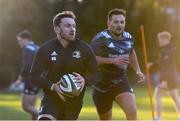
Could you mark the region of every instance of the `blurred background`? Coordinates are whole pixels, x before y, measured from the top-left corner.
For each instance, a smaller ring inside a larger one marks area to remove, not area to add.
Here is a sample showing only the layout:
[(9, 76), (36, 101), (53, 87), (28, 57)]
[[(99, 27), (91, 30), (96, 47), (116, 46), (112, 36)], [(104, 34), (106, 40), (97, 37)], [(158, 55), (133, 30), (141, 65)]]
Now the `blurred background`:
[(107, 12), (111, 9), (116, 7), (125, 9), (127, 12), (127, 23), (126, 30), (130, 32), (134, 36), (135, 42), (135, 48), (137, 52), (142, 68), (143, 68), (143, 63), (142, 44), (140, 34), (140, 25), (144, 25), (145, 31), (146, 40), (148, 52), (148, 59), (151, 61), (156, 61), (153, 59), (157, 59), (158, 55), (157, 36), (156, 38), (158, 32), (164, 30), (169, 30), (172, 34), (174, 42), (177, 46), (178, 51), (180, 47), (179, 40), (180, 36), (179, 32), (180, 28), (180, 0), (0, 0), (0, 88), (7, 87), (17, 76), (20, 68), (21, 56), (21, 51), (20, 47), (16, 44), (16, 34), (24, 29), (28, 29), (33, 35), (33, 40), (39, 45), (51, 38), (55, 36), (52, 25), (52, 19), (54, 15), (63, 10), (70, 10), (74, 11), (77, 17), (77, 27), (78, 31), (77, 33), (79, 38), (85, 40), (83, 41), (89, 42), (95, 34), (105, 28), (106, 24)]
[[(135, 47), (140, 65), (144, 73), (144, 65), (142, 47), (142, 43), (140, 31), (140, 25), (144, 25), (146, 42), (148, 54), (148, 61), (157, 61), (159, 54), (159, 49), (157, 41), (157, 33), (164, 30), (170, 31), (172, 34), (172, 38), (177, 48), (177, 66), (180, 71), (180, 39), (180, 0), (0, 0), (0, 91), (8, 88), (11, 83), (15, 81), (18, 75), (20, 69), (21, 63), (21, 49), (16, 42), (16, 34), (25, 29), (29, 30), (33, 34), (33, 39), (36, 43), (40, 45), (46, 41), (54, 37), (55, 35), (53, 30), (52, 21), (52, 17), (63, 10), (72, 10), (76, 14), (77, 20), (77, 37), (89, 43), (95, 34), (105, 28), (106, 28), (107, 14), (110, 9), (115, 8), (121, 8), (127, 10), (127, 20), (126, 31), (129, 31), (134, 37), (135, 43)], [(26, 114), (20, 109), (20, 96), (16, 94), (12, 95), (10, 93), (2, 91), (0, 98), (0, 106), (4, 114), (0, 115), (0, 119), (28, 119)], [(146, 87), (142, 88), (137, 88), (137, 99), (138, 108), (140, 108), (139, 115), (142, 115), (141, 119), (150, 119), (151, 117), (150, 109), (146, 107), (150, 106), (149, 105), (148, 100), (149, 100), (146, 92), (147, 88)], [(93, 106), (89, 106), (89, 104), (93, 105), (92, 102), (88, 102), (90, 97), (90, 92), (88, 92), (88, 95), (85, 99), (88, 103), (86, 103), (87, 107), (83, 108), (82, 115), (80, 115), (80, 119), (97, 119), (97, 115)], [(169, 109), (172, 105), (170, 100), (170, 104), (166, 99), (167, 113), (168, 115), (165, 114), (164, 117), (169, 116), (171, 111), (171, 116), (177, 117), (174, 113), (174, 109)], [(131, 67), (129, 73), (131, 78), (135, 78), (134, 77)], [(118, 116), (114, 118), (119, 120), (118, 113), (119, 107), (114, 113)], [(14, 113), (11, 113), (11, 117), (9, 117), (8, 111), (14, 111)], [(11, 96), (6, 98), (7, 94)], [(9, 108), (6, 107), (6, 103), (9, 107)], [(4, 100), (10, 100), (7, 102)], [(169, 119), (173, 119), (170, 116)], [(13, 101), (15, 103), (10, 103)], [(13, 108), (10, 107), (14, 106)]]

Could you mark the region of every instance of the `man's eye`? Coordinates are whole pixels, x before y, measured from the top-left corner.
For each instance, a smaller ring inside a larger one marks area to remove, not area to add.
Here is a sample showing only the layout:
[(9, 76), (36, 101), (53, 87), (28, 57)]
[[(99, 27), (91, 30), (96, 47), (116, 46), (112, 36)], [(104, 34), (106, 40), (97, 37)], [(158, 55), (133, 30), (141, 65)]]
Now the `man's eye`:
[(114, 21), (115, 24), (118, 24), (118, 21)]
[(70, 27), (72, 26), (69, 25), (64, 25), (69, 28)]
[(124, 21), (119, 22), (122, 24), (124, 24)]

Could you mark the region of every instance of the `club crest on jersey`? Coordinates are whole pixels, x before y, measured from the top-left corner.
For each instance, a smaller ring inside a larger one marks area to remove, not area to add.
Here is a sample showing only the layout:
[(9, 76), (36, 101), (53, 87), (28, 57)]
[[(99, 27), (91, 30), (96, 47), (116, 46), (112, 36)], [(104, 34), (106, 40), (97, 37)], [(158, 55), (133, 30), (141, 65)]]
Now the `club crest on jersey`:
[(56, 56), (58, 55), (54, 50), (51, 54), (51, 61), (56, 61), (57, 59), (56, 60), (57, 57)]
[(80, 58), (81, 56), (81, 55), (80, 51), (74, 51), (72, 55), (73, 58)]
[(131, 48), (132, 46), (131, 42), (126, 42), (126, 46), (127, 48)]
[(119, 53), (121, 53), (121, 54), (125, 52), (123, 49), (119, 49)]

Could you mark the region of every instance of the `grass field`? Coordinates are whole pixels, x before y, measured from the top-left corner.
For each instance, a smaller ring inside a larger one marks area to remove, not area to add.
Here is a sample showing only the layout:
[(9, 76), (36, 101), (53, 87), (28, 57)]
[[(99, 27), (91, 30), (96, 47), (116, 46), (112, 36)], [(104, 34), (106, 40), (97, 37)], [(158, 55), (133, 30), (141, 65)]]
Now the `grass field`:
[[(21, 97), (22, 96), (18, 93), (0, 92), (0, 120), (14, 120), (12, 119), (19, 120), (24, 120), (29, 119), (29, 115), (22, 110), (21, 107), (20, 101)], [(147, 120), (152, 119), (151, 112), (149, 104), (149, 100), (148, 93), (146, 88), (141, 86), (137, 86), (133, 88), (136, 96), (136, 100), (138, 111), (138, 118), (143, 120)], [(84, 105), (82, 109), (80, 114), (79, 119), (87, 119), (85, 120), (94, 119), (98, 119), (98, 118), (94, 105), (92, 101), (91, 91), (89, 88), (86, 92), (86, 94), (84, 100)], [(167, 96), (166, 95), (163, 99), (164, 106), (162, 118), (168, 120), (177, 120), (177, 118), (178, 118), (174, 108), (173, 107), (173, 103), (171, 99)], [(121, 119), (121, 120), (125, 119), (125, 116), (119, 107), (114, 102), (113, 111), (113, 119)], [(38, 100), (38, 105), (40, 105), (40, 97)]]

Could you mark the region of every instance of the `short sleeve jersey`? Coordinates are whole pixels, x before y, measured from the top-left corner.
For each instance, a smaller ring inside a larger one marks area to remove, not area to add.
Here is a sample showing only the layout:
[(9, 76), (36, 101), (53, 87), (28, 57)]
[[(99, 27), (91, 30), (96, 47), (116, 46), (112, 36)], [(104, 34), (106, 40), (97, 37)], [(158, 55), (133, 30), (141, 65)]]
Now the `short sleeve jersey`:
[[(133, 39), (130, 33), (124, 31), (122, 34), (122, 39), (120, 40), (115, 40), (112, 36), (108, 30), (104, 30), (96, 35), (93, 39), (90, 44), (94, 51), (96, 55), (97, 56), (111, 58), (120, 57), (124, 56), (128, 58), (131, 53), (133, 49), (133, 45), (134, 45)], [(100, 65), (101, 75), (102, 73), (102, 79), (108, 79), (110, 80), (122, 78), (126, 78), (127, 74), (126, 73), (128, 64), (121, 65), (117, 66), (112, 64), (102, 64), (104, 65)]]

